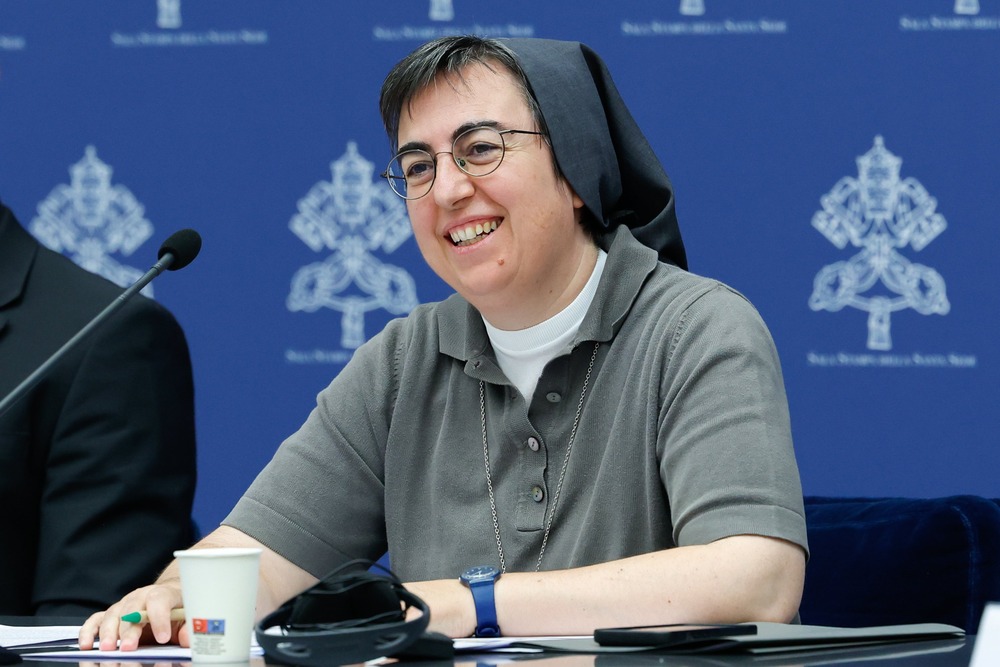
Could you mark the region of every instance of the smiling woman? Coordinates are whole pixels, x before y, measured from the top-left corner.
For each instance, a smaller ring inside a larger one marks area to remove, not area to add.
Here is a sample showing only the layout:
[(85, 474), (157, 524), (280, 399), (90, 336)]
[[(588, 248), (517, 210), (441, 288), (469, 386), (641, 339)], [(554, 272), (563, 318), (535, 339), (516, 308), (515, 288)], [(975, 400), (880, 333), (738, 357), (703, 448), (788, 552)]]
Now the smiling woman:
[[(553, 166), (552, 152), (537, 130), (514, 132), (511, 128), (532, 126), (531, 112), (512, 74), (486, 64), (477, 64), (417, 93), (408, 103), (399, 120), (398, 140), (404, 157), (414, 152), (414, 146), (426, 146), (424, 162), (403, 158), (404, 177), (420, 180), (427, 196), (406, 200), (415, 238), (423, 256), (434, 271), (494, 325), (503, 329), (523, 329), (545, 321), (562, 310), (575, 298), (592, 273), (597, 255), (596, 242), (579, 222), (581, 201)], [(453, 159), (434, 162), (432, 154), (450, 153)]]
[[(363, 345), (320, 397), (308, 420), (281, 447), (218, 530), (201, 545), (263, 547), (258, 614), (267, 613), (347, 560), (391, 554), (393, 569), (432, 609), (431, 628), (453, 635), (589, 634), (597, 627), (682, 622), (788, 621), (794, 619), (802, 592), (806, 547), (803, 505), (777, 352), (758, 313), (740, 294), (720, 283), (688, 273), (669, 180), (618, 93), (601, 58), (580, 43), (448, 37), (421, 46), (391, 70), (383, 87), (380, 109), (396, 155), (384, 174), (406, 204), (423, 259), (457, 292), (443, 302), (422, 305)], [(160, 610), (149, 618), (158, 639), (170, 635), (165, 610), (182, 602), (173, 566), (151, 587), (141, 589), (84, 627), (81, 641), (118, 636), (114, 615), (127, 606)], [(138, 641), (124, 629), (123, 648)]]

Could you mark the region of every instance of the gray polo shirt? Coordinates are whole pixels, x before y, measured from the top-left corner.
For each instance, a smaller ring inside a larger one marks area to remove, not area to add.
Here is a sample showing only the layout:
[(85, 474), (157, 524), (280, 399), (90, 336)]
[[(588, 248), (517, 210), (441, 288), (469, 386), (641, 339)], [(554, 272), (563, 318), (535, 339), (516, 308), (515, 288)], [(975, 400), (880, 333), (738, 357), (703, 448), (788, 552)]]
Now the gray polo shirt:
[(571, 351), (546, 365), (529, 406), (498, 368), (479, 314), (460, 296), (419, 307), (366, 343), (326, 389), (301, 429), (286, 440), (225, 521), (319, 577), (350, 558), (377, 558), (388, 549), (394, 570), (404, 581), (455, 577), (472, 565), (500, 565), (485, 473), (479, 385), (484, 381), (486, 425), (497, 516), (508, 571), (534, 570), (594, 343), (600, 343), (541, 569), (576, 567), (681, 545), (701, 544), (740, 533), (779, 537), (807, 547), (802, 494), (791, 441), (788, 409), (777, 355), (765, 324), (743, 296), (723, 285), (662, 263), (622, 226), (613, 235), (603, 277)]

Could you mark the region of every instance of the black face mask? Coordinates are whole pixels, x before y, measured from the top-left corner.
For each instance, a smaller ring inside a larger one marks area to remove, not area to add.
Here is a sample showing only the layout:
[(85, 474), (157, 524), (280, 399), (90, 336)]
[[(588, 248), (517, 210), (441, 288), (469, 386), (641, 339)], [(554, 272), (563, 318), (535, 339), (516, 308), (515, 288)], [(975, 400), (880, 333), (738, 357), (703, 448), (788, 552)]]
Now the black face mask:
[[(337, 569), (314, 586), (288, 601), (256, 625), (256, 638), (269, 661), (311, 667), (364, 662), (381, 656), (446, 658), (453, 655), (452, 641), (442, 635), (426, 632), (430, 617), (429, 608), (419, 597), (406, 590), (397, 577), (387, 570), (385, 576), (362, 569), (372, 565), (367, 561), (352, 561)], [(421, 611), (420, 615), (407, 622), (406, 611), (411, 608)]]

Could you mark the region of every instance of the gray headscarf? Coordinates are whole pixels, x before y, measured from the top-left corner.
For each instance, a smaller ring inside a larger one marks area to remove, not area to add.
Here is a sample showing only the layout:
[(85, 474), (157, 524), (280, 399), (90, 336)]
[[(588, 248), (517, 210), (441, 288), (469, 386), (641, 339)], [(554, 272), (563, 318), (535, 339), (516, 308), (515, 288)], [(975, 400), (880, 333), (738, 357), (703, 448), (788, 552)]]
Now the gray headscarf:
[(528, 79), (548, 128), (552, 148), (561, 171), (598, 223), (607, 231), (625, 223), (639, 241), (658, 252), (660, 259), (686, 269), (687, 260), (677, 221), (671, 184), (662, 166), (622, 99), (603, 60), (590, 48), (580, 43), (541, 39), (500, 39), (514, 52)]

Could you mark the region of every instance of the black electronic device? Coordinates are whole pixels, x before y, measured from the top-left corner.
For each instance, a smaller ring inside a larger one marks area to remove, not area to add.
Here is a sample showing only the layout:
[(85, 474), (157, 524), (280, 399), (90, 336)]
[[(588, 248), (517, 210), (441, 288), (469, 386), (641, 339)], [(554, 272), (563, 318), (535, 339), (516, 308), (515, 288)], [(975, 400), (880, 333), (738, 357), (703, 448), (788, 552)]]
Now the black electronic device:
[(738, 635), (755, 635), (758, 629), (752, 624), (665, 624), (659, 625), (596, 629), (594, 635), (594, 641), (603, 646), (645, 646), (650, 647), (689, 644), (700, 641)]

